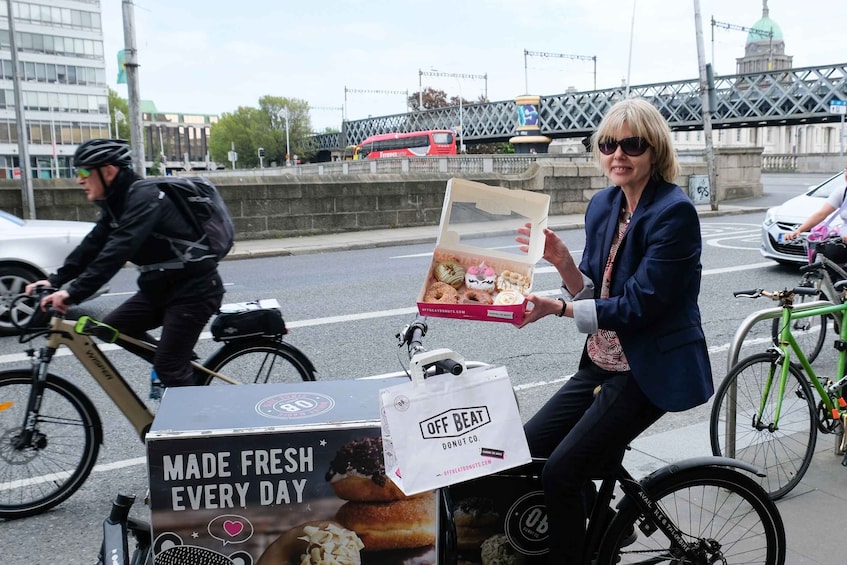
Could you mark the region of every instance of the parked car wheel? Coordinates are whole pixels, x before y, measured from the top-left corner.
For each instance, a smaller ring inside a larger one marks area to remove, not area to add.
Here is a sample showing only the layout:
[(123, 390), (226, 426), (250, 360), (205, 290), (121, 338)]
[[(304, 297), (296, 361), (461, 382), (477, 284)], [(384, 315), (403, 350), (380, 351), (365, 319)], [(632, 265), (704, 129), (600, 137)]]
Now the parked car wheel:
[(14, 324), (13, 319), (20, 325), (25, 325), (32, 316), (32, 308), (20, 301), (12, 308), (13, 301), (24, 292), (26, 286), (31, 283), (44, 278), (44, 275), (30, 268), (17, 265), (0, 266), (0, 335), (16, 335), (18, 331)]
[[(68, 256), (94, 227), (93, 223), (87, 222), (39, 219), (22, 219), (12, 214), (0, 210), (0, 336), (18, 334), (13, 321), (23, 325), (30, 319), (34, 311), (35, 305), (26, 301), (15, 302), (15, 299), (24, 292), (26, 285), (36, 281), (46, 279), (48, 274), (56, 272)], [(93, 295), (98, 296), (109, 289), (105, 285)]]

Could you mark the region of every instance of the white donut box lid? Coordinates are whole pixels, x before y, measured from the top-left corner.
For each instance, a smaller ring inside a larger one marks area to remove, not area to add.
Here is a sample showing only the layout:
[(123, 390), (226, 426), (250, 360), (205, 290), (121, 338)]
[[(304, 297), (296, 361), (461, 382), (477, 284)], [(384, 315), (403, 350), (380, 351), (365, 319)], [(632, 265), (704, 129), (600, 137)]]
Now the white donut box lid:
[[(436, 258), (453, 255), (461, 260), (470, 258), (486, 262), (499, 273), (506, 268), (532, 278), (535, 264), (543, 257), (545, 239), (543, 231), (547, 224), (550, 196), (541, 193), (489, 185), (460, 178), (448, 180), (441, 216), (433, 263), (429, 268), (417, 301), (419, 313), (426, 316), (518, 323), (522, 320), (524, 305), (438, 304), (424, 302), (423, 298), (431, 281)], [(531, 231), (528, 253), (522, 252), (515, 240), (517, 229), (530, 223)], [(513, 245), (503, 245), (503, 236), (508, 236)]]

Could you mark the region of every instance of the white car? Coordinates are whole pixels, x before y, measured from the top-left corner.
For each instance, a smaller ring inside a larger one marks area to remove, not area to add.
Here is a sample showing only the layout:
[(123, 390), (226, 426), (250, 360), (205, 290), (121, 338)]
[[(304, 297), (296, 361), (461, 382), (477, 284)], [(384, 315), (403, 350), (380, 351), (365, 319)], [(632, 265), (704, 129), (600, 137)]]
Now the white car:
[[(762, 225), (761, 236), (761, 255), (782, 264), (806, 264), (808, 261), (806, 248), (802, 240), (794, 240), (790, 242), (782, 242), (782, 236), (786, 233), (792, 232), (822, 206), (825, 200), (835, 190), (845, 191), (845, 172), (841, 171), (820, 184), (811, 187), (803, 194), (790, 199), (781, 205), (768, 210)], [(835, 218), (830, 225), (837, 228), (840, 224), (840, 218)]]
[[(13, 313), (10, 309), (14, 299), (24, 292), (25, 286), (32, 282), (43, 279), (62, 265), (67, 256), (93, 228), (94, 224), (89, 222), (42, 220), (24, 220), (0, 210), (0, 335), (10, 335), (18, 332), (12, 323)], [(25, 323), (29, 317), (27, 308), (21, 307), (14, 315), (18, 323)]]

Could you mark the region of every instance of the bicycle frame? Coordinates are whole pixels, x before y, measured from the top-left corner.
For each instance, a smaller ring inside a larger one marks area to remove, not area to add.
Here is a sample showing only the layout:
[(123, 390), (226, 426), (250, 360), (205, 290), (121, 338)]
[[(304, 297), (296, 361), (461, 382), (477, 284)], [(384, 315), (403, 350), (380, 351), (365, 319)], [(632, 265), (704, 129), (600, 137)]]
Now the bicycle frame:
[[(780, 336), (779, 343), (776, 347), (782, 360), (781, 367), (778, 384), (779, 390), (774, 416), (773, 425), (778, 428), (783, 396), (788, 377), (792, 352), (811, 382), (829, 413), (837, 420), (840, 416), (840, 409), (831, 399), (828, 391), (823, 385), (791, 332), (791, 323), (794, 319), (806, 317), (833, 314), (842, 315), (847, 309), (847, 303), (810, 308), (794, 313), (790, 307), (783, 308), (780, 324)], [(774, 383), (774, 376), (771, 372), (766, 379), (764, 392), (757, 415), (757, 425), (763, 415), (771, 389)], [(847, 367), (847, 350), (842, 347), (839, 351), (836, 367), (836, 374), (843, 376)], [(840, 324), (840, 342), (844, 343), (847, 339), (847, 324)], [(840, 380), (830, 388), (836, 388), (841, 384)]]
[[(815, 258), (815, 263), (820, 263), (823, 268), (817, 270), (805, 272), (802, 278), (807, 279), (810, 275), (817, 274), (818, 282), (815, 287), (823, 293), (830, 301), (840, 297), (839, 302), (843, 302), (843, 293), (838, 292), (829, 271), (835, 272), (840, 277), (839, 280), (847, 280), (847, 272), (838, 264), (832, 261), (822, 254)], [(840, 329), (842, 318), (842, 311), (833, 314), (837, 329)]]
[[(46, 369), (54, 354), (62, 346), (67, 347), (125, 416), (142, 439), (152, 423), (154, 415), (101, 350), (89, 333), (84, 333), (79, 322), (66, 320), (58, 316), (53, 316), (50, 321), (50, 328), (45, 345), (40, 350), (38, 355), (39, 371), (35, 377), (41, 382), (47, 378)], [(141, 355), (151, 363), (156, 349), (156, 345), (116, 332), (115, 339), (132, 345), (149, 354)], [(192, 367), (231, 384), (240, 384), (236, 380), (208, 369), (196, 362), (192, 361)], [(39, 408), (41, 400), (39, 391), (37, 398), (33, 398), (26, 413), (31, 414)], [(25, 426), (28, 433), (30, 426)]]

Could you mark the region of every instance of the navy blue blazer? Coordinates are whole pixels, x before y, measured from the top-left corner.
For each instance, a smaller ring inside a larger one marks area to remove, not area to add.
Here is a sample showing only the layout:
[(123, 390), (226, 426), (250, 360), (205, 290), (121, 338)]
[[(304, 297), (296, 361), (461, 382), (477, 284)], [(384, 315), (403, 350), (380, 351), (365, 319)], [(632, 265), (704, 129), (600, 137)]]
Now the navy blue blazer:
[(706, 402), (714, 392), (709, 358), (698, 305), (702, 267), (700, 261), (702, 245), (699, 218), (692, 202), (679, 186), (661, 181), (650, 181), (638, 203), (617, 253), (611, 281), (610, 298), (600, 299), (599, 295), (604, 271), (620, 212), (626, 200), (620, 187), (608, 187), (591, 198), (585, 214), (586, 243), (579, 269), (594, 282), (597, 319), (599, 328), (616, 331), (634, 377), (644, 393), (656, 406), (667, 411), (682, 411)]

